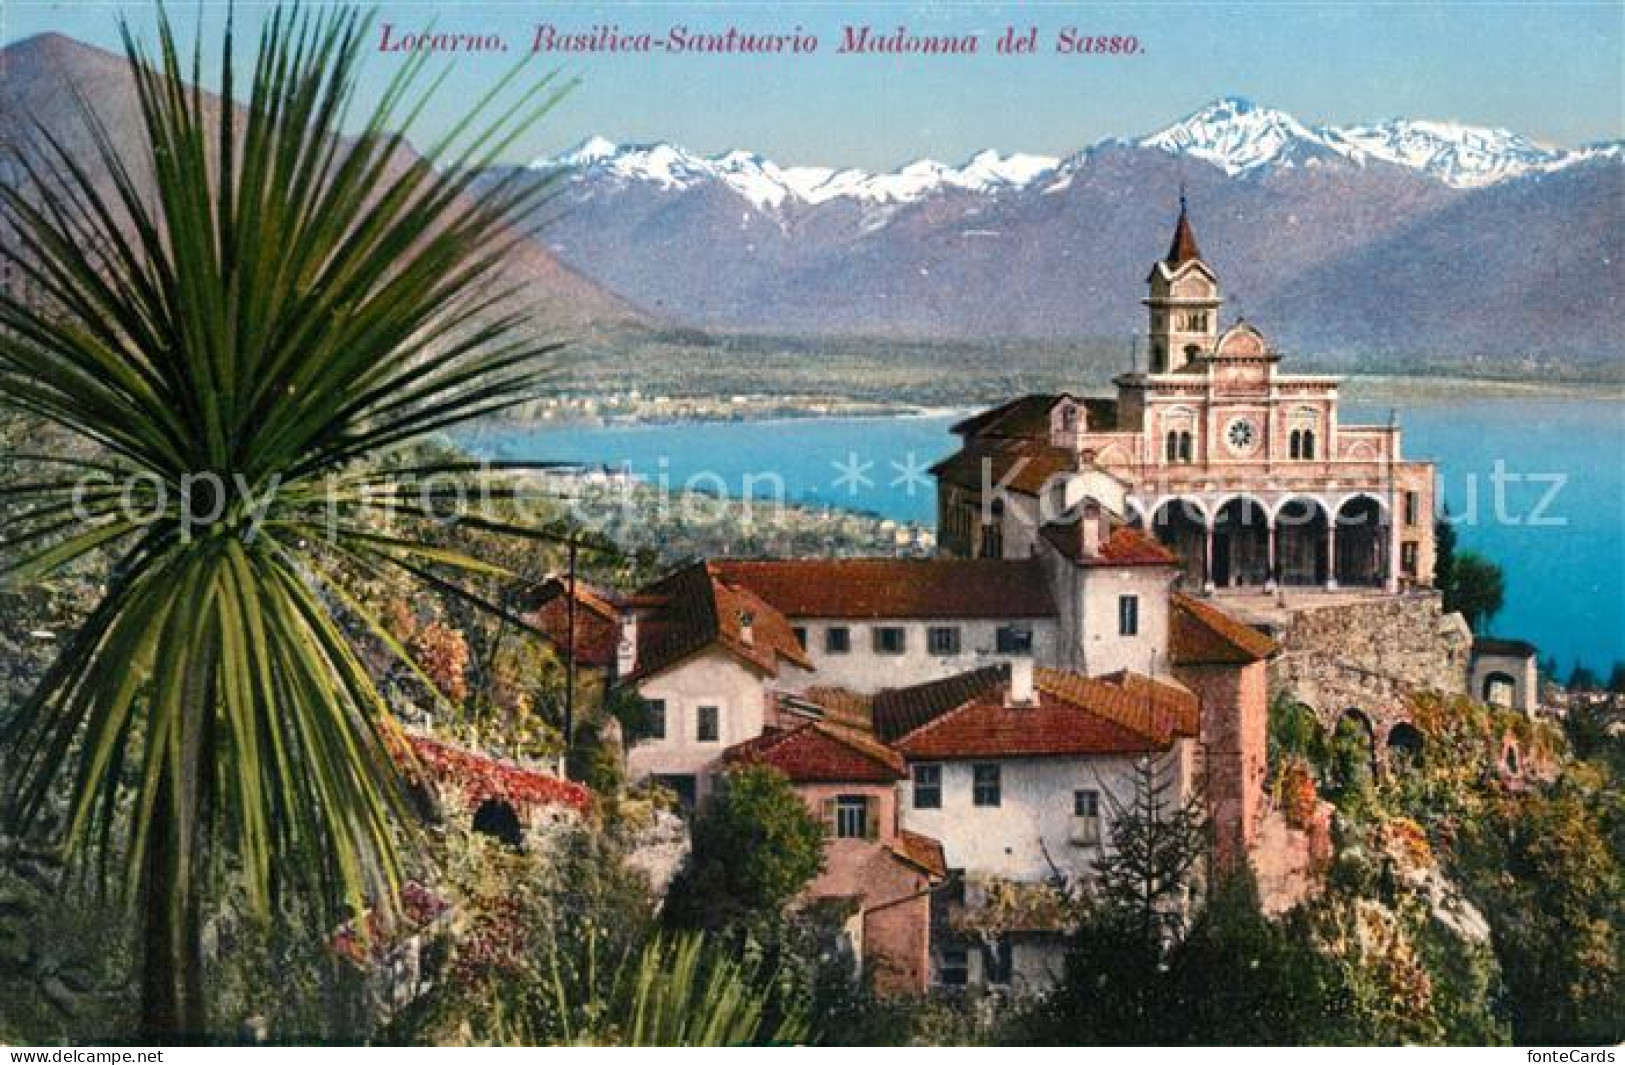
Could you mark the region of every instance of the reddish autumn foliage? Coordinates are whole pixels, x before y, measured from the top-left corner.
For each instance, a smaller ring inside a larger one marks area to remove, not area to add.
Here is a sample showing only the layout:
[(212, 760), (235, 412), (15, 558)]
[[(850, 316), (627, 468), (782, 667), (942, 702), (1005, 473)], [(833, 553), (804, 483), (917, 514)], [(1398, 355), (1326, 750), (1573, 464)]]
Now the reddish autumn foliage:
[(413, 735), (407, 738), (418, 764), (434, 780), (461, 789), (471, 807), (490, 799), (503, 800), (517, 807), (537, 805), (563, 805), (583, 812), (591, 802), (591, 791), (582, 785), (504, 761), (488, 757), (426, 737)]
[(419, 629), (411, 639), (410, 649), (415, 660), (435, 686), (453, 704), (461, 704), (468, 696), (467, 670), (470, 659), (470, 651), (466, 639), (460, 631), (436, 619)]

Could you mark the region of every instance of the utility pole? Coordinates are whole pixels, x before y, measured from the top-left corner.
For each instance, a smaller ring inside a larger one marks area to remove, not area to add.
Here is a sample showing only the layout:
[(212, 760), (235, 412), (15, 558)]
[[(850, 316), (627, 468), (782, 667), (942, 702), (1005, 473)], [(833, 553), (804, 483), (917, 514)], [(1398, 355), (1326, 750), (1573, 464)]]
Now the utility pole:
[(570, 532), (568, 542), (566, 661), (566, 684), (563, 726), (564, 749), (567, 758), (572, 745), (575, 703), (577, 639), (576, 634), (577, 566), (578, 540), (575, 531)]

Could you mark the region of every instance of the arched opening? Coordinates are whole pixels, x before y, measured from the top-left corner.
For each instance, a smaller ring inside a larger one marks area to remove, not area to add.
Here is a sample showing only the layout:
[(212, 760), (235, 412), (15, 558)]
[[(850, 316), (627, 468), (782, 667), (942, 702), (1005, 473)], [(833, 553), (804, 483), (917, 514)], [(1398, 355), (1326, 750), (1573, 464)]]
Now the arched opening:
[(1316, 458), (1316, 449), (1315, 430), (1306, 428), (1302, 433), (1302, 451), (1301, 458), (1305, 460), (1312, 460)]
[(1381, 505), (1373, 497), (1361, 495), (1345, 501), (1338, 510), (1336, 536), (1336, 579), (1341, 586), (1377, 586), (1382, 584), (1386, 574), (1384, 554), (1387, 532)]
[(1349, 708), (1339, 717), (1332, 734), (1327, 769), (1329, 790), (1340, 799), (1370, 787), (1375, 775), (1376, 755), (1374, 730), (1369, 718), (1359, 708)]
[(1214, 519), (1212, 581), (1216, 587), (1262, 586), (1269, 580), (1269, 521), (1264, 508), (1255, 500), (1238, 497), (1225, 503)]
[(1204, 580), (1206, 532), (1205, 517), (1199, 506), (1187, 499), (1172, 499), (1161, 504), (1153, 514), (1152, 531), (1157, 540), (1180, 557), (1184, 583), (1191, 587), (1200, 587)]
[(520, 849), (523, 842), (523, 829), (515, 809), (508, 802), (497, 799), (488, 799), (479, 806), (474, 815), (472, 825), (473, 831), (486, 835), (515, 850)]
[(1278, 578), (1282, 584), (1307, 586), (1324, 584), (1327, 578), (1327, 513), (1323, 505), (1311, 498), (1296, 498), (1286, 501), (1278, 510), (1276, 518), (1277, 558)]
[(1390, 764), (1397, 768), (1413, 764), (1420, 758), (1423, 750), (1424, 740), (1420, 731), (1413, 725), (1407, 722), (1401, 722), (1394, 725), (1389, 731), (1387, 742)]
[(1512, 708), (1515, 704), (1517, 689), (1517, 680), (1505, 672), (1492, 672), (1485, 676), (1482, 684), (1481, 697), (1483, 702), (1506, 708)]
[(1172, 463), (1178, 461), (1179, 444), (1178, 439), (1179, 435), (1177, 431), (1173, 430), (1169, 430), (1166, 435), (1165, 446), (1165, 462)]

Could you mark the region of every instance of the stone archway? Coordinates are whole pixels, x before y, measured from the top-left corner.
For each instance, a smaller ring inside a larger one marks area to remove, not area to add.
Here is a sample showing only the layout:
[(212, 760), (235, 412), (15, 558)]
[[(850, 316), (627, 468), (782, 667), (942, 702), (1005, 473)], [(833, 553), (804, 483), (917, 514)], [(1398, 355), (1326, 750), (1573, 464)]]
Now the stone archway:
[(1518, 704), (1518, 683), (1516, 678), (1504, 672), (1494, 671), (1484, 676), (1481, 688), (1481, 701), (1504, 708), (1511, 708)]
[(515, 850), (522, 848), (524, 834), (523, 827), (518, 815), (511, 803), (493, 798), (484, 801), (474, 813), (471, 826), (474, 831), (488, 836)]
[(1391, 727), (1388, 733), (1386, 746), (1390, 765), (1396, 765), (1413, 763), (1422, 756), (1424, 745), (1424, 738), (1420, 730), (1408, 722), (1398, 722)]
[(1329, 515), (1325, 505), (1314, 497), (1294, 497), (1281, 502), (1275, 518), (1276, 554), (1276, 574), (1280, 583), (1291, 586), (1323, 586), (1329, 577), (1327, 551)]
[(1212, 566), (1209, 581), (1216, 587), (1261, 587), (1269, 583), (1269, 548), (1270, 526), (1268, 514), (1262, 504), (1250, 497), (1238, 496), (1228, 500), (1219, 509), (1213, 520)]
[(1388, 568), (1386, 554), (1388, 531), (1383, 505), (1376, 498), (1362, 494), (1345, 499), (1337, 509), (1335, 536), (1335, 579), (1339, 586), (1368, 587), (1381, 586), (1386, 581)]
[(1375, 730), (1369, 717), (1358, 707), (1350, 707), (1342, 711), (1333, 725), (1330, 741), (1329, 769), (1333, 791), (1344, 793), (1366, 787), (1374, 780), (1378, 766)]
[(1195, 499), (1181, 497), (1166, 500), (1157, 505), (1153, 513), (1151, 531), (1158, 541), (1181, 558), (1183, 582), (1187, 588), (1201, 588), (1206, 580), (1205, 563), (1207, 528), (1207, 514)]

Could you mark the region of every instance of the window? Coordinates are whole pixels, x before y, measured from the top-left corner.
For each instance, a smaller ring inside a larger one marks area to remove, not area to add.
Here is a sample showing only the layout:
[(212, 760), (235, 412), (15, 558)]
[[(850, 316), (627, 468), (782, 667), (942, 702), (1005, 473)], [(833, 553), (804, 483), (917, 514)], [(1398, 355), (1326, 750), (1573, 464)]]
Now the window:
[(1033, 634), (1029, 625), (1006, 625), (999, 628), (996, 633), (996, 651), (1001, 654), (1032, 654)]
[(1188, 431), (1181, 431), (1179, 441), (1179, 461), (1186, 463), (1191, 462), (1193, 454), (1192, 439), (1192, 434)]
[(938, 978), (940, 985), (948, 987), (966, 987), (969, 981), (969, 951), (963, 947), (943, 947), (938, 972)]
[(1138, 600), (1138, 595), (1120, 595), (1118, 601), (1119, 625), (1120, 636), (1134, 636), (1138, 634), (1139, 623)]
[(667, 734), (667, 708), (665, 700), (654, 699), (646, 701), (645, 727), (644, 732), (646, 737), (650, 739), (665, 739)]
[(850, 630), (843, 626), (832, 626), (825, 630), (825, 651), (831, 654), (844, 654), (850, 652)]
[(922, 764), (912, 767), (913, 795), (913, 805), (915, 809), (941, 809), (941, 766), (933, 764)]
[(1303, 431), (1302, 444), (1302, 458), (1306, 460), (1311, 460), (1316, 457), (1315, 440), (1315, 432), (1311, 429), (1307, 429)]
[(1404, 495), (1404, 523), (1409, 526), (1415, 526), (1418, 520), (1419, 502), (1419, 494), (1414, 491), (1406, 491)]
[(1413, 577), (1417, 574), (1418, 562), (1418, 544), (1414, 541), (1407, 541), (1402, 544), (1401, 559), (1401, 567), (1405, 574)]
[(1175, 431), (1170, 430), (1166, 435), (1165, 456), (1166, 461), (1170, 463), (1178, 461), (1179, 447), (1179, 434)]
[(1071, 837), (1072, 843), (1082, 846), (1094, 846), (1100, 844), (1099, 795), (1097, 791), (1090, 789), (1074, 790), (1074, 822)]
[(1289, 452), (1290, 458), (1295, 460), (1302, 458), (1302, 431), (1298, 429), (1293, 429), (1290, 434), (1289, 439)]
[(956, 655), (960, 653), (961, 644), (960, 637), (960, 628), (951, 626), (942, 626), (928, 628), (928, 646), (931, 653), (937, 655)]
[(904, 653), (906, 646), (905, 631), (902, 627), (892, 626), (881, 626), (873, 629), (873, 649), (876, 654), (898, 655)]
[(807, 648), (808, 640), (808, 630), (802, 626), (793, 626), (792, 633), (799, 647), (804, 650)]
[(973, 766), (973, 804), (979, 807), (997, 807), (1001, 805), (1001, 766), (996, 763), (978, 763)]
[(696, 728), (696, 738), (698, 742), (718, 742), (720, 738), (719, 729), (719, 709), (715, 706), (700, 706), (697, 711)]
[(872, 834), (869, 817), (869, 799), (861, 795), (839, 795), (834, 802), (834, 817), (833, 834), (838, 838), (870, 838)]

